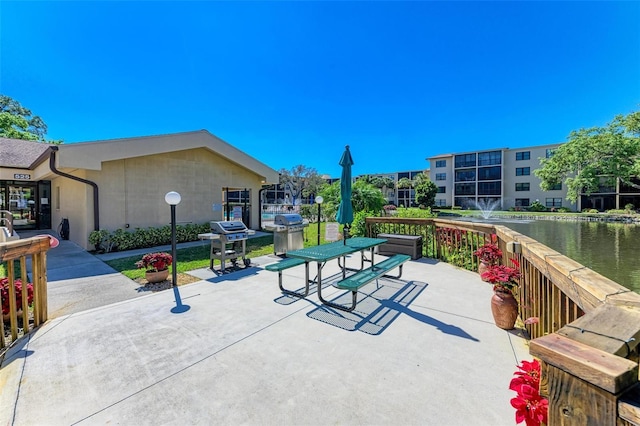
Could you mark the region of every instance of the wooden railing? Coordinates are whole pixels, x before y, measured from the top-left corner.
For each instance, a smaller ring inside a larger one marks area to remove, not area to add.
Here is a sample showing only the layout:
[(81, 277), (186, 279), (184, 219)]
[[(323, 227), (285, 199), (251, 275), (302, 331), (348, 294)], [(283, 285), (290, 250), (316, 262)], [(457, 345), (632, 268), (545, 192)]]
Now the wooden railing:
[(446, 261), (467, 269), (476, 270), (478, 264), (472, 252), (486, 241), (495, 241), (503, 251), (503, 263), (508, 264), (508, 258), (518, 259), (522, 275), (517, 296), (520, 308), (520, 316), (531, 338), (530, 353), (542, 361), (541, 393), (549, 398), (549, 425), (640, 425), (639, 345), (640, 341), (640, 294), (631, 291), (536, 241), (506, 227), (487, 224), (435, 219), (366, 218), (366, 230), (368, 237), (384, 233), (423, 235), (423, 256)]
[[(50, 246), (50, 240), (46, 237), (34, 237), (4, 243), (0, 243), (0, 260), (3, 264), (6, 272), (8, 282), (7, 291), (9, 311), (7, 320), (9, 324), (8, 329), (5, 329), (5, 317), (0, 323), (0, 353), (22, 336), (26, 335), (48, 319), (47, 300), (46, 253)], [(33, 297), (31, 307), (28, 300), (27, 282), (33, 286)], [(22, 286), (22, 297), (17, 301), (16, 294), (16, 284), (18, 279)], [(27, 256), (30, 256), (31, 264), (30, 276), (28, 273), (27, 262)], [(3, 297), (3, 307), (7, 303)]]

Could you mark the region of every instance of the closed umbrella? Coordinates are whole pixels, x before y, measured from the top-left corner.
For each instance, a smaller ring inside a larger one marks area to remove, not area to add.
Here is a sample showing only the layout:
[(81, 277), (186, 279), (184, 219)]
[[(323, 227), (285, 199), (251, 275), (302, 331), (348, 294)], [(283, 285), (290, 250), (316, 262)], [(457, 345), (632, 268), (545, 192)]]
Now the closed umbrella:
[(344, 232), (345, 241), (348, 235), (348, 230), (353, 220), (353, 209), (351, 201), (352, 192), (351, 175), (351, 167), (354, 163), (348, 145), (347, 145), (339, 163), (342, 167), (341, 182), (340, 181), (341, 195), (341, 199), (336, 216), (336, 220), (341, 224), (345, 225)]

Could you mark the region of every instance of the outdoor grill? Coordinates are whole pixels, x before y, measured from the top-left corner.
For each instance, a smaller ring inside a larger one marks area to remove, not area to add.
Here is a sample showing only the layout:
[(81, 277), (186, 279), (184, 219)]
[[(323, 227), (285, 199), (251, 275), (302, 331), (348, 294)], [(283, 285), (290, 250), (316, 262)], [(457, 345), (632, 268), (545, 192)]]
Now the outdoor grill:
[(277, 254), (285, 253), (292, 250), (302, 249), (304, 246), (303, 232), (305, 227), (309, 226), (308, 221), (303, 219), (301, 215), (296, 213), (290, 213), (288, 214), (279, 214), (274, 217), (274, 224), (264, 227), (274, 232), (274, 253)]
[(203, 234), (199, 234), (199, 239), (211, 239), (210, 258), (210, 268), (213, 270), (214, 259), (219, 259), (221, 263), (221, 272), (224, 273), (226, 260), (230, 260), (235, 268), (238, 258), (242, 257), (245, 266), (250, 266), (250, 260), (246, 258), (246, 241), (250, 235), (255, 232), (248, 229), (242, 221), (210, 221), (211, 233)]

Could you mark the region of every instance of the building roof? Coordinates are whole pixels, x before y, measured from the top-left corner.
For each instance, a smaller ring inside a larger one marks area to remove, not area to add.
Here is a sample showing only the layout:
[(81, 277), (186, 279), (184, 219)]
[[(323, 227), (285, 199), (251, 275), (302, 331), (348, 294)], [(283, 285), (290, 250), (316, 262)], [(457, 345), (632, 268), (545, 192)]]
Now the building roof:
[(100, 170), (104, 162), (198, 148), (205, 148), (250, 171), (262, 177), (265, 183), (275, 183), (279, 181), (279, 176), (278, 172), (261, 162), (205, 130), (194, 131), (153, 136), (125, 138), (89, 142), (71, 143), (59, 145), (58, 168), (79, 168), (91, 170)]
[(32, 169), (42, 161), (42, 157), (52, 145), (34, 141), (16, 139), (0, 138), (0, 167), (11, 168)]

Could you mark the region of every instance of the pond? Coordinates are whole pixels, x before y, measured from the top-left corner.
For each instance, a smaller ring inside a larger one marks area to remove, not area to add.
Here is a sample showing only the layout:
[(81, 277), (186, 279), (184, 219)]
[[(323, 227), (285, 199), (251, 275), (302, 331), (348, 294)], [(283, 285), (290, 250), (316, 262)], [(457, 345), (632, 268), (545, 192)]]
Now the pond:
[(631, 224), (594, 222), (571, 222), (546, 220), (530, 221), (520, 221), (515, 220), (502, 222), (492, 221), (492, 223), (501, 224), (530, 237), (538, 241), (629, 289), (640, 293), (640, 260), (638, 255), (640, 240), (640, 226)]

